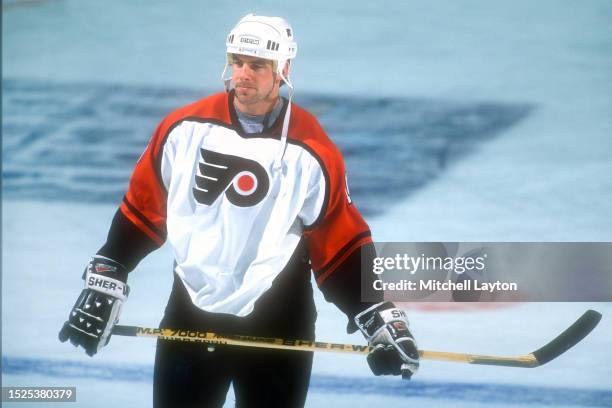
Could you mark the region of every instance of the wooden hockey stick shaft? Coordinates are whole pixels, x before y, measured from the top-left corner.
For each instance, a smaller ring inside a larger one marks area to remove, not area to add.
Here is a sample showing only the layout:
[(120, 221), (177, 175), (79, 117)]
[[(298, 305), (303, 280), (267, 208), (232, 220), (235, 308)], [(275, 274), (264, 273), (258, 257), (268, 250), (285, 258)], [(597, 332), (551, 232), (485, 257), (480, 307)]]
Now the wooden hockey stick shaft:
[[(113, 334), (124, 336), (149, 337), (167, 340), (180, 341), (201, 342), (214, 345), (225, 345), (299, 351), (319, 351), (361, 354), (366, 354), (373, 350), (371, 346), (300, 340), (234, 335), (226, 335), (208, 332), (139, 327), (116, 325), (113, 330)], [(531, 353), (523, 355), (510, 357), (424, 350), (419, 350), (421, 359), (474, 364), (532, 368), (542, 365), (564, 353), (588, 335), (597, 325), (601, 318), (601, 314), (593, 310), (588, 310), (567, 329), (546, 345)]]

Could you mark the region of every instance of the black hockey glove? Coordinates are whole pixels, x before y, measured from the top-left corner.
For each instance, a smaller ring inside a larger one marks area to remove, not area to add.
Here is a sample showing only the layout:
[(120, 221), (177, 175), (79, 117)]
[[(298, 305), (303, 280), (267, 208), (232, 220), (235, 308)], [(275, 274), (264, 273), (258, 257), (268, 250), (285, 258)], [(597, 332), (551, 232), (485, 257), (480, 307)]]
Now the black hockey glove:
[(376, 375), (392, 374), (397, 375), (401, 374), (403, 379), (410, 379), (419, 367), (419, 356), (415, 341), (408, 328), (408, 322), (405, 312), (397, 308), (390, 302), (382, 302), (369, 308), (355, 316), (355, 322), (370, 344), (374, 349), (367, 355), (367, 360), (372, 372)]
[(127, 271), (121, 264), (103, 256), (96, 255), (91, 260), (84, 272), (85, 286), (72, 309), (68, 318), (59, 333), (59, 341), (64, 342), (69, 340), (75, 347), (81, 345), (88, 355), (92, 356), (108, 343), (113, 327), (118, 321), (122, 305), (127, 299), (129, 291), (127, 283)]

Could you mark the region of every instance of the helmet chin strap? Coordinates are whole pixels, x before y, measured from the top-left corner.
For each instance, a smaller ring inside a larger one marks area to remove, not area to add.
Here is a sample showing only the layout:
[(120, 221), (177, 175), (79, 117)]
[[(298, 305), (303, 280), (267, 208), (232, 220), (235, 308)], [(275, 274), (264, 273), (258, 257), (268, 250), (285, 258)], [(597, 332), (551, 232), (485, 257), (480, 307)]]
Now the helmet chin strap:
[[(259, 16), (251, 13), (242, 18), (230, 32), (226, 39), (226, 54), (230, 56), (235, 54), (246, 55), (276, 62), (275, 71), (287, 85), (289, 89), (288, 103), (283, 120), (283, 124), (280, 142), (280, 149), (274, 158), (273, 170), (282, 170), (282, 164), (288, 141), (288, 132), (291, 114), (294, 89), (293, 85), (288, 78), (290, 74), (284, 75), (283, 71), (297, 55), (298, 46), (293, 34), (293, 30), (287, 21), (280, 17)], [(231, 84), (229, 79), (225, 77), (228, 66), (233, 62), (228, 59), (223, 70), (222, 77), (226, 91), (230, 90)]]
[(226, 78), (225, 75), (228, 69), (229, 65), (227, 61), (226, 62), (224, 68), (222, 72), (221, 79), (224, 84), (225, 90), (227, 92), (231, 91), (230, 90), (231, 84), (231, 76)]
[[(294, 87), (290, 80), (282, 73), (283, 69), (280, 67), (284, 67), (287, 61), (284, 61), (281, 65), (280, 60), (277, 66), (277, 73), (289, 88), (289, 94), (288, 103), (283, 120), (283, 123), (281, 137), (281, 145), (274, 162), (273, 169), (277, 171), (282, 170), (282, 161), (286, 150), (289, 124), (290, 120), (292, 99), (294, 94)], [(225, 91), (229, 93), (231, 86), (231, 77), (225, 77), (227, 71), (229, 66), (228, 62), (226, 61), (221, 77), (225, 87)]]
[[(273, 168), (276, 170), (280, 170), (282, 167), (282, 161), (286, 150), (289, 124), (291, 113), (291, 105), (294, 92), (294, 88), (292, 84), (287, 77), (284, 76), (281, 68), (277, 71), (281, 78), (287, 85), (289, 89), (289, 95), (287, 108), (284, 116), (281, 137), (281, 144), (280, 149), (275, 159)], [(279, 67), (284, 66), (284, 63), (282, 66), (279, 62)]]

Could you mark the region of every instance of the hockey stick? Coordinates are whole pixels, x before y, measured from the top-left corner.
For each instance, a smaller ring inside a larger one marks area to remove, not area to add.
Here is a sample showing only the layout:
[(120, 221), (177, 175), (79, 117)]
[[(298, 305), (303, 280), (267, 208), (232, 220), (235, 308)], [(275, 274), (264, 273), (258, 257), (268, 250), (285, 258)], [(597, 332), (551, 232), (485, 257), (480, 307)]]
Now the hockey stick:
[[(113, 330), (113, 334), (124, 336), (149, 337), (170, 340), (199, 342), (214, 344), (301, 351), (321, 351), (360, 354), (366, 354), (373, 350), (371, 346), (344, 344), (299, 340), (233, 335), (225, 335), (207, 332), (151, 328), (116, 325)], [(423, 350), (419, 350), (420, 359), (456, 362), (473, 364), (531, 368), (540, 366), (556, 358), (574, 346), (590, 333), (598, 324), (602, 316), (598, 311), (588, 310), (568, 328), (547, 344), (535, 351), (525, 355), (509, 357)]]

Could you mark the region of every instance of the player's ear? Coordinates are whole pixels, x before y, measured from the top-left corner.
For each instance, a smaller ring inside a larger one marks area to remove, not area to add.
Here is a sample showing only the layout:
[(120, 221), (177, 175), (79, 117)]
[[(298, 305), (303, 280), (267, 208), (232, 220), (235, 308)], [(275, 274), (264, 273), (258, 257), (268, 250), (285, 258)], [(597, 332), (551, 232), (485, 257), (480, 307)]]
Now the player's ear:
[[(286, 78), (288, 77), (290, 63), (289, 59), (285, 64), (282, 71), (283, 76)], [(275, 80), (279, 83), (279, 87), (283, 85), (285, 83), (284, 82), (281, 77), (281, 75), (277, 75), (279, 74), (275, 72), (276, 78), (275, 76)]]

